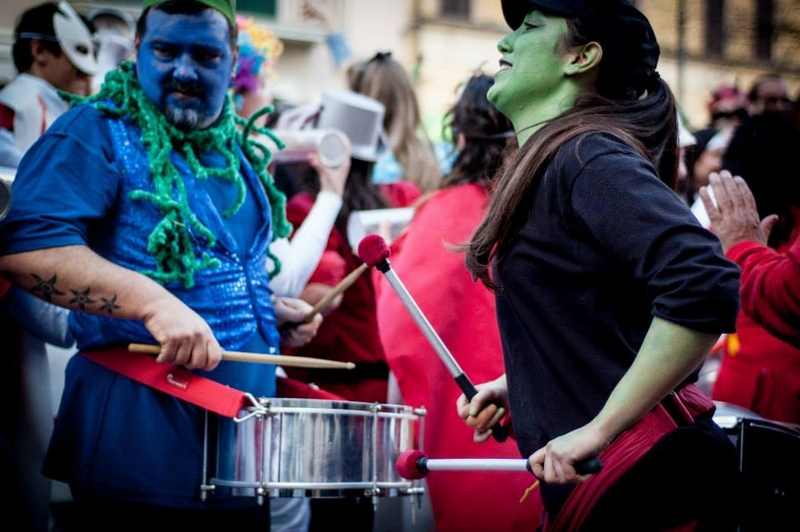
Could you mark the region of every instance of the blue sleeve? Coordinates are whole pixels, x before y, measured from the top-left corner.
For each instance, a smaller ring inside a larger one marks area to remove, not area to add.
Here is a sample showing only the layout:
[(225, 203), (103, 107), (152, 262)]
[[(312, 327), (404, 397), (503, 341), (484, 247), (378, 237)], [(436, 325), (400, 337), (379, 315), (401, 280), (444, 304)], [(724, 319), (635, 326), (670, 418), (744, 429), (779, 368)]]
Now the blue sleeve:
[(326, 37), (326, 42), (333, 58), (335, 68), (338, 70), (346, 60), (352, 56), (352, 53), (346, 38), (343, 32), (337, 31), (329, 33)]
[(90, 225), (100, 222), (114, 205), (119, 181), (119, 172), (114, 162), (113, 147), (103, 115), (92, 107), (79, 106), (58, 118), (43, 136), (30, 147), (21, 161), (12, 185), (12, 205), (9, 214), (0, 224), (0, 255), (64, 246), (88, 244)]

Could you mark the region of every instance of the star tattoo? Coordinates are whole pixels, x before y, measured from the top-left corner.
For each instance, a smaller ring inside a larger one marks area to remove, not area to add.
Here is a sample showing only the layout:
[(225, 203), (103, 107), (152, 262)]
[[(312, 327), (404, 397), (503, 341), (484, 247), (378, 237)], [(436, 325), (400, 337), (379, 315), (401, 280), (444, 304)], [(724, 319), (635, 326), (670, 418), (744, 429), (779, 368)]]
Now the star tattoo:
[(41, 292), (43, 298), (49, 302), (52, 302), (53, 295), (66, 295), (62, 292), (54, 287), (57, 280), (57, 276), (55, 273), (49, 280), (45, 280), (34, 273), (30, 275), (36, 280), (36, 284), (30, 290), (32, 293)]
[(71, 289), (70, 290), (74, 297), (69, 302), (70, 305), (77, 305), (81, 310), (85, 310), (87, 304), (92, 304), (96, 303), (96, 300), (90, 298), (89, 295), (90, 290), (88, 287), (85, 291), (81, 292)]
[(105, 311), (109, 314), (113, 314), (114, 310), (121, 308), (120, 306), (116, 304), (117, 295), (115, 294), (111, 299), (101, 298), (103, 303), (101, 306), (101, 310)]

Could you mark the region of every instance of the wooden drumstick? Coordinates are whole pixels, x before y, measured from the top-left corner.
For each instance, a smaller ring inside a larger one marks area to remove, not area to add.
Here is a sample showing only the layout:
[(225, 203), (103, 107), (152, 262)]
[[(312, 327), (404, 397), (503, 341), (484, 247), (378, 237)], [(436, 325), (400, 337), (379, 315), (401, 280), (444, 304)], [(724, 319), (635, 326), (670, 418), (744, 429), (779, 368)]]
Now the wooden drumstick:
[[(335, 369), (355, 369), (355, 364), (351, 362), (345, 362), (309, 357), (263, 354), (231, 351), (223, 351), (222, 356), (223, 360), (272, 364), (290, 367), (322, 368)], [(161, 347), (156, 345), (132, 343), (128, 345), (128, 351), (154, 355), (160, 354)]]
[(312, 321), (315, 315), (322, 312), (327, 309), (335, 298), (342, 293), (354, 283), (371, 265), (363, 263), (352, 271), (319, 300), (304, 316), (302, 322), (287, 322), (278, 327), (281, 332), (304, 323), (308, 323)]
[(352, 271), (336, 285), (321, 299), (304, 315), (303, 323), (308, 323), (313, 320), (315, 315), (325, 310), (337, 296), (344, 292), (348, 288), (368, 269), (367, 263), (363, 263)]

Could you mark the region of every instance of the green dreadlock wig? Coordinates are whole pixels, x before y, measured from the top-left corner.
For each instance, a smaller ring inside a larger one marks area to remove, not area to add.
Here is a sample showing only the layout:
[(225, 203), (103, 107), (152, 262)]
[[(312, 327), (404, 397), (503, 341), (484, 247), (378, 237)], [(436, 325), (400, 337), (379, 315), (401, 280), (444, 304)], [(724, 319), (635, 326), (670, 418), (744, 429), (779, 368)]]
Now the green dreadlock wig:
[[(218, 125), (201, 130), (183, 131), (170, 124), (149, 98), (145, 96), (136, 78), (132, 62), (123, 62), (118, 69), (107, 74), (100, 91), (96, 94), (86, 98), (61, 93), (71, 104), (86, 103), (111, 116), (124, 116), (134, 122), (142, 131), (142, 141), (149, 157), (149, 170), (153, 185), (153, 192), (138, 190), (131, 193), (132, 199), (152, 202), (164, 216), (150, 234), (148, 240), (148, 250), (157, 261), (157, 270), (143, 273), (163, 284), (174, 281), (182, 281), (187, 288), (194, 285), (194, 271), (219, 266), (218, 261), (204, 253), (198, 258), (190, 237), (189, 226), (214, 246), (217, 238), (201, 223), (189, 207), (182, 179), (169, 156), (173, 150), (181, 153), (198, 179), (219, 178), (235, 184), (238, 191), (237, 198), (222, 215), (226, 218), (236, 213), (245, 202), (246, 186), (240, 172), (240, 161), (235, 150), (235, 143), (239, 144), (264, 187), (271, 206), (273, 238), (288, 237), (292, 228), (285, 216), (286, 197), (277, 187), (267, 168), (272, 155), (267, 147), (250, 138), (250, 131), (268, 135), (280, 149), (284, 146), (269, 129), (256, 127), (255, 120), (272, 108), (265, 108), (247, 120), (236, 115), (229, 97)], [(203, 167), (197, 155), (209, 150), (217, 150), (228, 163), (222, 168)], [(275, 265), (269, 276), (274, 277), (282, 267), (277, 257), (269, 254)]]

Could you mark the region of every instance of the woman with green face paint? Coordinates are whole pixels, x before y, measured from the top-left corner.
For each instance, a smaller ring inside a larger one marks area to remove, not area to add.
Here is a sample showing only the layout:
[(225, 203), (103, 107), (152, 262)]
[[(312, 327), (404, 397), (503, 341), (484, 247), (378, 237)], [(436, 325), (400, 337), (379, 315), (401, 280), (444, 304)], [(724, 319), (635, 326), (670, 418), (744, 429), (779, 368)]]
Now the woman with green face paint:
[[(736, 530), (738, 465), (735, 447), (712, 418), (715, 404), (694, 385), (703, 359), (720, 334), (735, 330), (740, 271), (724, 257), (718, 240), (701, 227), (674, 190), (678, 165), (676, 104), (669, 87), (656, 73), (659, 47), (647, 18), (626, 0), (503, 0), (503, 12), (512, 32), (499, 42), (500, 66), (488, 99), (513, 122), (521, 148), (497, 184), (487, 213), (468, 246), (467, 263), (472, 275), (494, 290), (505, 361), (505, 374), (478, 387), (479, 392), (469, 403), (463, 395), (458, 401), (458, 413), (475, 431), (475, 441), (485, 442), (506, 411), (514, 417), (511, 429), (521, 454), (529, 460), (546, 513), (540, 531), (597, 531)], [(586, 468), (592, 459), (601, 461), (601, 470)]]

